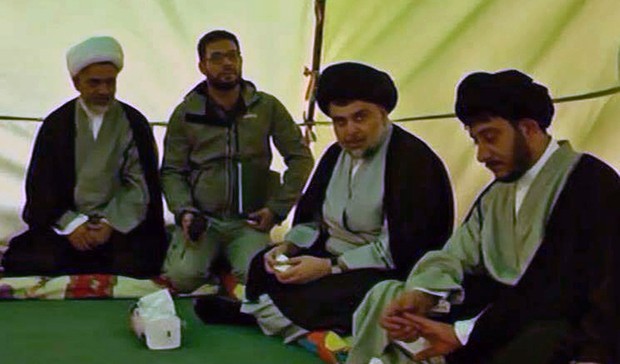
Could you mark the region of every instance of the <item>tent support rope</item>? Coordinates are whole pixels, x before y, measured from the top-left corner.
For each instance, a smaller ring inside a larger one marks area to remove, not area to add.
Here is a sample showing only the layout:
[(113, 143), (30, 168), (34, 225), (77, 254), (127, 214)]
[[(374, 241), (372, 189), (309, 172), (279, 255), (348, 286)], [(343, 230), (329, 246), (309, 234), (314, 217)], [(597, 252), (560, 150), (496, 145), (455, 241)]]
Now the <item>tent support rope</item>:
[[(610, 88), (601, 90), (578, 95), (560, 97), (553, 99), (553, 103), (562, 103), (592, 99), (608, 96), (620, 93), (620, 86)], [(454, 118), (456, 115), (453, 113), (446, 113), (442, 114), (435, 114), (395, 119), (391, 121), (395, 122), (404, 122), (429, 120)], [(316, 125), (331, 125), (331, 122), (327, 121), (313, 121), (313, 117), (315, 108), (314, 91), (308, 106), (308, 117), (303, 123), (297, 124), (309, 127)], [(40, 122), (44, 119), (33, 117), (24, 117), (0, 115), (0, 120), (35, 122)], [(168, 122), (150, 122), (150, 125), (166, 127)], [(317, 0), (317, 2), (324, 2), (324, 0)], [(317, 68), (321, 65), (317, 64)], [(320, 59), (320, 51), (319, 54)]]

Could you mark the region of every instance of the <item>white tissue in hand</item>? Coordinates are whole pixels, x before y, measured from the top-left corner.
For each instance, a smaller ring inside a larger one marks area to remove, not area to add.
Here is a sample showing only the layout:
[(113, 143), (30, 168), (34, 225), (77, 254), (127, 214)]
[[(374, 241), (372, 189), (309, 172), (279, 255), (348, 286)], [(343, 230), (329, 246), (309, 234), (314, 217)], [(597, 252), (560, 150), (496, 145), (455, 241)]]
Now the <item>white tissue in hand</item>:
[(131, 318), (134, 331), (139, 337), (145, 337), (147, 346), (151, 349), (159, 350), (164, 349), (172, 349), (180, 346), (181, 338), (180, 328), (181, 324), (180, 320), (176, 313), (174, 302), (168, 290), (164, 289), (143, 297), (139, 300), (134, 311)]
[(416, 340), (412, 342), (407, 342), (396, 340), (393, 342), (400, 347), (406, 352), (413, 356), (416, 355), (423, 350), (431, 346), (429, 342), (425, 338), (421, 337)]
[[(284, 272), (290, 268), (292, 266), (288, 264), (277, 264), (279, 265), (275, 265), (274, 269), (278, 270), (280, 272)], [(284, 263), (288, 261), (289, 259), (286, 255), (282, 254), (281, 254), (277, 256), (275, 260), (279, 263)]]

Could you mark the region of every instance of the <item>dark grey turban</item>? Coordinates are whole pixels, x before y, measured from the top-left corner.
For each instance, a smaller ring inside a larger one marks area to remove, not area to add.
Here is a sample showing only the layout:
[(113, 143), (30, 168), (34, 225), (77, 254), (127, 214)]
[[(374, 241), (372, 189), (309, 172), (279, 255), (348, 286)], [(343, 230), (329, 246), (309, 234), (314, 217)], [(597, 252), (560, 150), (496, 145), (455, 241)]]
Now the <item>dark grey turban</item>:
[(544, 131), (550, 124), (554, 113), (554, 107), (547, 88), (534, 82), (531, 77), (517, 70), (508, 70), (495, 73), (478, 72), (470, 74), (459, 83), (457, 90), (455, 109), (456, 115), (467, 127), (474, 121), (492, 116), (498, 116), (513, 122), (525, 118), (530, 118), (537, 121), (540, 126)]
[(319, 78), (316, 97), (320, 109), (327, 115), (329, 115), (329, 104), (333, 101), (342, 101), (357, 100), (369, 102), (382, 106), (388, 113), (392, 111), (396, 105), (397, 99), (397, 90), (390, 76), (384, 72), (363, 64), (351, 62), (345, 62), (331, 65), (324, 70)]

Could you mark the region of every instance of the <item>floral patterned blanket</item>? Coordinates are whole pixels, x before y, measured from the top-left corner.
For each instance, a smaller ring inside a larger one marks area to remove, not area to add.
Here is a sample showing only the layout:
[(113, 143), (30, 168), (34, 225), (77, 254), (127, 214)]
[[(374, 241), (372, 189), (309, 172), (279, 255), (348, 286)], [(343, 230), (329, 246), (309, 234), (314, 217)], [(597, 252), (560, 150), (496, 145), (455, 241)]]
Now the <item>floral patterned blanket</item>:
[(59, 300), (66, 299), (95, 298), (138, 298), (164, 288), (172, 288), (168, 281), (162, 278), (146, 279), (137, 279), (120, 276), (100, 274), (79, 275), (52, 277), (37, 276), (21, 277), (0, 277), (0, 299), (55, 299)]

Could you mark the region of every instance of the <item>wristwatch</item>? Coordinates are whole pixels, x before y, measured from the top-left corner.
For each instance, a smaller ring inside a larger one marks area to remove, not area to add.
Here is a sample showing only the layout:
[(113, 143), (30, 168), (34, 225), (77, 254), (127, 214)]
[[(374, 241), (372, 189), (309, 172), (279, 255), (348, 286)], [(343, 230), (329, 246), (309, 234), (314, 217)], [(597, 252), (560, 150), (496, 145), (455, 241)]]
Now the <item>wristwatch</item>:
[(340, 274), (344, 271), (343, 270), (339, 263), (338, 257), (332, 257), (330, 258), (331, 266), (331, 274)]

